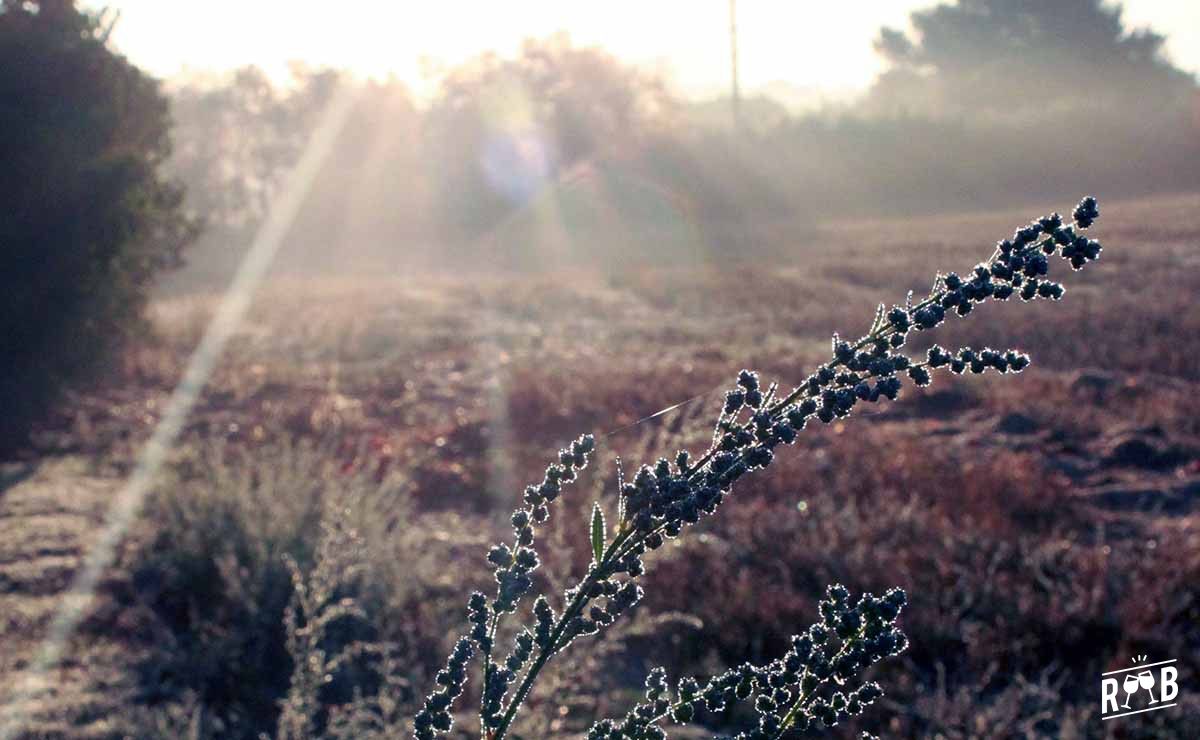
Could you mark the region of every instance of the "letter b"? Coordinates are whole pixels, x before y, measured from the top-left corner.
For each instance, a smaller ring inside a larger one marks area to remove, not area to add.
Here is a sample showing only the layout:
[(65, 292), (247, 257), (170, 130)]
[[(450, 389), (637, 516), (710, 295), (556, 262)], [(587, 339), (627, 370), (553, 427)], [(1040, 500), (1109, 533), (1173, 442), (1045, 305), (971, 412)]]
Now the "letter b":
[(1162, 668), (1160, 676), (1161, 696), (1161, 701), (1166, 702), (1175, 699), (1179, 691), (1177, 683), (1177, 669), (1173, 666), (1167, 666)]

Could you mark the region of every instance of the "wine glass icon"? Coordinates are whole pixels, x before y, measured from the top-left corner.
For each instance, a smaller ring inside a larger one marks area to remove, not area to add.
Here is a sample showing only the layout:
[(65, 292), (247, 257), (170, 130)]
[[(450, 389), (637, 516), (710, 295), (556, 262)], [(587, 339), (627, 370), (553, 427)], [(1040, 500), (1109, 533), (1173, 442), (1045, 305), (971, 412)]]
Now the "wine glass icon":
[(1129, 709), (1129, 702), (1132, 695), (1138, 691), (1140, 684), (1139, 676), (1132, 674), (1127, 674), (1124, 679), (1122, 688), (1127, 692), (1126, 700), (1122, 708)]
[(1150, 704), (1154, 704), (1159, 701), (1154, 696), (1152, 691), (1155, 681), (1153, 674), (1150, 670), (1145, 670), (1137, 674), (1140, 686), (1146, 689), (1150, 696)]

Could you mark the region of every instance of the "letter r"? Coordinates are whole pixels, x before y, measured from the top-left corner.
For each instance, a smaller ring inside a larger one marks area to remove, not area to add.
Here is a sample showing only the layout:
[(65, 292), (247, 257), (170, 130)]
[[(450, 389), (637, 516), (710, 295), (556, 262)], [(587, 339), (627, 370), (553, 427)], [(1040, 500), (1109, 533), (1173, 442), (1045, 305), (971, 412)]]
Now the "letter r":
[(1117, 711), (1119, 707), (1117, 699), (1118, 687), (1118, 681), (1114, 678), (1104, 678), (1102, 681), (1102, 713), (1107, 713), (1111, 711)]

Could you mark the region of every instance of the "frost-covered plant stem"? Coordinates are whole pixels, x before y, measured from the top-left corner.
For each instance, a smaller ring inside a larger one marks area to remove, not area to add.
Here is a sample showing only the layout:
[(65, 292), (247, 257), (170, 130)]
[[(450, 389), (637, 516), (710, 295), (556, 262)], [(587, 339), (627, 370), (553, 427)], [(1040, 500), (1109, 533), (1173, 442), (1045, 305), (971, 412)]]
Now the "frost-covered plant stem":
[(607, 548), (599, 563), (592, 566), (576, 589), (575, 596), (555, 623), (551, 631), (551, 639), (548, 645), (540, 650), (525, 674), (499, 724), (488, 736), (494, 740), (502, 740), (541, 671), (556, 652), (564, 648), (563, 638), (571, 621), (579, 616), (589, 601), (589, 588), (612, 573), (608, 571), (624, 552), (620, 549), (634, 533), (632, 529), (627, 528), (619, 532)]
[[(899, 352), (911, 332), (934, 329), (952, 312), (964, 317), (985, 300), (1062, 298), (1062, 285), (1042, 279), (1049, 271), (1048, 257), (1057, 253), (1077, 270), (1100, 256), (1100, 244), (1079, 234), (1099, 216), (1095, 199), (1088, 197), (1074, 209), (1072, 226), (1054, 213), (1019, 229), (965, 279), (953, 273), (937, 275), (928, 296), (919, 302), (879, 309), (870, 330), (854, 343), (833, 338), (833, 357), (787, 395), (777, 398), (778, 384), (761, 387), (758, 374), (744, 369), (727, 395), (708, 449), (694, 463), (686, 450), (641, 467), (630, 483), (618, 476), (616, 518), (610, 540), (600, 502), (594, 504), (589, 535), (593, 558), (585, 577), (564, 594), (566, 605), (558, 616), (543, 595), (534, 602), (532, 631), (521, 629), (504, 664), (492, 656), (500, 622), (534, 586), (531, 575), (540, 563), (534, 547), (535, 527), (549, 520), (551, 504), (587, 463), (596, 441), (586, 434), (559, 452), (558, 461), (547, 467), (543, 482), (525, 488), (523, 506), (512, 513), (515, 546), (495, 545), (488, 554), (498, 588), (494, 599), (472, 593), (467, 609), (473, 628), (458, 644), (414, 724), (417, 740), (430, 740), (452, 729), (451, 706), (466, 684), (466, 665), (478, 648), (484, 668), (479, 718), (482, 737), (503, 740), (546, 664), (576, 637), (597, 633), (641, 599), (642, 556), (705, 516), (713, 514), (743, 475), (769, 467), (779, 445), (791, 445), (812, 418), (826, 424), (849, 415), (857, 403), (897, 399), (904, 374), (920, 387), (931, 383), (931, 371), (945, 366), (955, 373), (1020, 372), (1030, 363), (1027, 356), (1014, 351), (960, 349), (954, 354), (934, 344), (921, 362)], [(830, 680), (841, 686), (874, 662), (903, 651), (908, 641), (894, 623), (907, 597), (897, 588), (880, 597), (864, 593), (852, 607), (847, 590), (835, 584), (821, 603), (822, 621), (794, 638), (790, 652), (767, 666), (745, 665), (710, 680), (703, 690), (693, 678), (679, 681), (677, 702), (662, 698), (668, 692), (661, 671), (648, 678), (647, 704), (639, 704), (620, 724), (607, 719), (594, 725), (588, 737), (597, 740), (657, 740), (667, 736), (655, 723), (669, 716), (676, 722), (690, 722), (701, 693), (710, 710), (754, 696), (759, 728), (737, 736), (749, 740), (776, 740), (791, 729), (807, 729), (816, 720), (829, 727), (861, 711), (883, 693), (875, 683), (823, 698), (816, 692)]]
[(570, 620), (577, 616), (586, 603), (585, 590), (590, 583), (591, 575), (585, 577), (577, 595), (561, 616), (552, 629), (550, 645), (540, 649), (517, 689), (497, 728), (488, 735), (495, 740), (502, 740), (532, 688), (538, 676), (555, 652), (553, 648), (558, 645)]

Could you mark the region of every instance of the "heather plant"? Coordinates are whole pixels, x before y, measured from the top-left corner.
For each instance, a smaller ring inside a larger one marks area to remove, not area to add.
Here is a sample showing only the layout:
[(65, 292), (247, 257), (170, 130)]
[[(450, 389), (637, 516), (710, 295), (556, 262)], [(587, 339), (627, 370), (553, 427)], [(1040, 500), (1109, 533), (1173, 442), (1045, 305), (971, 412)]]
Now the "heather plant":
[[(688, 449), (639, 468), (628, 481), (618, 471), (615, 502), (594, 503), (587, 534), (592, 557), (583, 579), (565, 590), (557, 609), (543, 593), (534, 598), (527, 623), (515, 627), (505, 655), (497, 647), (504, 619), (517, 613), (533, 590), (540, 558), (535, 546), (537, 530), (548, 522), (553, 504), (578, 477), (598, 445), (593, 435), (583, 435), (561, 450), (539, 483), (525, 487), (522, 505), (512, 513), (513, 542), (496, 544), (486, 555), (496, 582), (495, 594), (471, 593), (466, 610), (471, 629), (457, 643), (413, 724), (416, 738), (428, 740), (453, 729), (453, 704), (465, 691), (472, 662), (480, 665), (481, 685), (478, 711), (481, 736), (496, 740), (506, 737), (544, 667), (577, 639), (602, 632), (640, 601), (644, 557), (721, 507), (740, 479), (771, 466), (780, 447), (790, 445), (809, 424), (848, 417), (857, 405), (897, 399), (906, 377), (918, 386), (930, 385), (934, 371), (1018, 373), (1030, 365), (1028, 356), (1015, 350), (931, 347), (920, 360), (902, 352), (910, 335), (935, 329), (953, 315), (965, 317), (986, 300), (1061, 300), (1064, 286), (1048, 279), (1051, 257), (1058, 255), (1077, 270), (1099, 257), (1102, 246), (1082, 233), (1099, 217), (1097, 200), (1087, 196), (1075, 207), (1070, 224), (1056, 213), (1036, 220), (998, 243), (990, 257), (966, 274), (937, 274), (927, 297), (888, 308), (882, 304), (868, 333), (853, 342), (833, 337), (832, 358), (791, 391), (783, 394), (778, 383), (763, 384), (758, 374), (744, 369), (725, 396), (708, 449), (694, 457)], [(908, 640), (896, 623), (907, 597), (901, 589), (855, 598), (835, 583), (820, 604), (820, 621), (792, 637), (789, 651), (765, 665), (745, 664), (702, 682), (692, 678), (679, 679), (672, 690), (662, 669), (650, 671), (645, 700), (620, 719), (602, 719), (590, 727), (589, 739), (666, 738), (663, 722), (688, 723), (741, 702), (757, 717), (756, 725), (736, 738), (775, 738), (817, 726), (831, 727), (860, 712), (883, 694), (877, 683), (859, 681), (858, 676), (875, 662), (904, 651)]]
[[(316, 736), (320, 727), (327, 726), (326, 702), (321, 701), (322, 692), (344, 671), (355, 668), (360, 659), (377, 658), (385, 653), (385, 647), (366, 639), (354, 639), (354, 627), (369, 624), (365, 611), (352, 594), (360, 588), (365, 562), (365, 538), (338, 510), (346, 505), (336, 495), (326, 504), (312, 570), (306, 574), (291, 556), (283, 558), (291, 576), (292, 595), (284, 614), (287, 649), (293, 664), (288, 693), (282, 701), (277, 737), (281, 740), (301, 739)], [(366, 712), (354, 712), (355, 717), (367, 716)]]
[[(409, 700), (403, 672), (386, 670), (397, 658), (412, 666), (410, 629), (420, 629), (421, 617), (409, 614), (403, 627), (383, 633), (361, 615), (397, 612), (410, 602), (413, 580), (430, 572), (427, 533), (411, 525), (411, 480), (395, 473), (378, 480), (374, 469), (354, 470), (343, 465), (337, 438), (316, 442), (285, 439), (244, 447), (223, 438), (205, 438), (185, 447), (165, 483), (147, 503), (155, 529), (129, 561), (139, 606), (154, 617), (154, 638), (137, 665), (141, 687), (157, 703), (194, 695), (203, 709), (200, 737), (253, 737), (270, 730), (289, 738), (327, 735), (343, 721), (337, 708), (354, 700), (353, 686), (368, 691), (373, 715), (387, 717), (392, 703)], [(441, 613), (440, 601), (424, 593), (431, 612)], [(386, 696), (373, 697), (381, 682), (387, 684)]]

